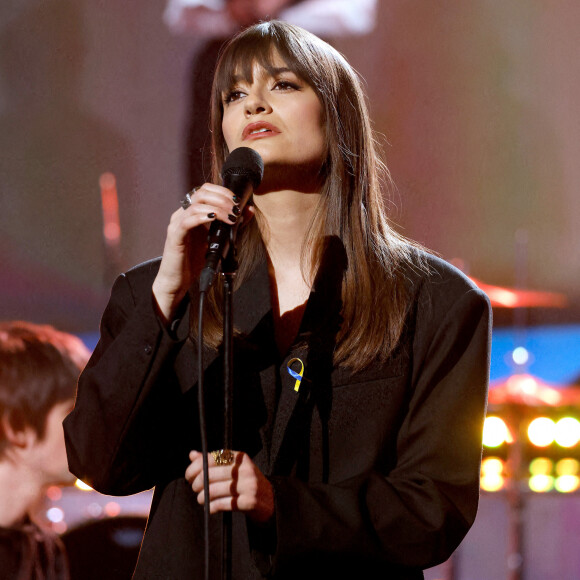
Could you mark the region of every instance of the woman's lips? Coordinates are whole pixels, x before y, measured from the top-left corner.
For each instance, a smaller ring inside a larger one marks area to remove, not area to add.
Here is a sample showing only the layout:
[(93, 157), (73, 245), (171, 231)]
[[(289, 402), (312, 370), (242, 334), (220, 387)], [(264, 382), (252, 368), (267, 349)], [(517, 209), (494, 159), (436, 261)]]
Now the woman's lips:
[(259, 138), (270, 137), (280, 133), (278, 128), (268, 123), (261, 122), (257, 123), (253, 123), (245, 127), (242, 134), (242, 141), (248, 140), (261, 139)]

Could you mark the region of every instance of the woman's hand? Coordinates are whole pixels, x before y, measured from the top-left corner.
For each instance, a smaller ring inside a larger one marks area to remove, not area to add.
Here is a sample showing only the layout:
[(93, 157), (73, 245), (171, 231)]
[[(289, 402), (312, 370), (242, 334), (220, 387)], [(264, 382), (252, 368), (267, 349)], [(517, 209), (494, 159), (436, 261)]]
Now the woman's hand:
[(185, 210), (181, 208), (173, 213), (169, 224), (160, 268), (153, 285), (153, 294), (160, 312), (167, 323), (172, 320), (174, 312), (203, 267), (204, 257), (207, 247), (207, 229), (210, 223), (216, 219), (232, 225), (237, 221), (240, 211), (237, 199), (231, 191), (219, 185), (207, 183), (191, 193), (191, 205)]
[[(215, 513), (221, 511), (238, 511), (246, 513), (252, 520), (258, 523), (266, 523), (271, 519), (274, 513), (274, 496), (271, 484), (256, 466), (247, 454), (240, 452), (234, 452), (234, 461), (228, 465), (217, 465), (210, 453), (208, 460), (209, 473), (210, 513)], [(191, 451), (189, 456), (191, 463), (186, 470), (185, 475), (193, 490), (197, 495), (198, 502), (203, 505), (205, 501), (203, 485), (203, 458), (201, 452)]]

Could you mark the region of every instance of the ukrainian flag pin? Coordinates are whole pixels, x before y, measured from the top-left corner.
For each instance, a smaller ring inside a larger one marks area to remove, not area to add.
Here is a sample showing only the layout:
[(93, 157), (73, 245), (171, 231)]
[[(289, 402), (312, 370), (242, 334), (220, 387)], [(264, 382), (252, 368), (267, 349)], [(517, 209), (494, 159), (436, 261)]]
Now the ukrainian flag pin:
[[(296, 381), (293, 389), (297, 392), (299, 391), (301, 381), (303, 377), (304, 368), (304, 364), (300, 358), (292, 358), (287, 364), (287, 368), (288, 372)], [(291, 367), (291, 365), (296, 362), (300, 362), (300, 372), (295, 372)]]

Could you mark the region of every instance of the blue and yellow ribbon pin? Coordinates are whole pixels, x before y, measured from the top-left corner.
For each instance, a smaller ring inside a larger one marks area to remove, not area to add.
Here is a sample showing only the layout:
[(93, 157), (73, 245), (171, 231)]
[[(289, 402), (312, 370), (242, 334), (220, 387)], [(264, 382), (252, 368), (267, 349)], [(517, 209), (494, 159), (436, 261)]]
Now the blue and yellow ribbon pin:
[[(296, 381), (293, 389), (297, 392), (299, 391), (301, 381), (303, 377), (304, 369), (304, 364), (300, 358), (292, 358), (287, 364), (287, 368), (288, 372)], [(295, 372), (290, 366), (295, 362), (300, 362), (301, 367), (299, 372)]]

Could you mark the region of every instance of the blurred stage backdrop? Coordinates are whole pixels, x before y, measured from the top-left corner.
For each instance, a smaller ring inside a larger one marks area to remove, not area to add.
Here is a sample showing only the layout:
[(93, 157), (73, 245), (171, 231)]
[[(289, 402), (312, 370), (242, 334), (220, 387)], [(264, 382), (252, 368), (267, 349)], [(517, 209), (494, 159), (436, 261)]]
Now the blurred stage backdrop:
[[(557, 462), (580, 457), (575, 446), (549, 442), (535, 449), (527, 439), (527, 425), (537, 414), (555, 420), (580, 416), (574, 385), (580, 378), (580, 194), (580, 69), (577, 64), (580, 4), (573, 2), (528, 2), (384, 0), (378, 3), (374, 25), (367, 35), (328, 37), (365, 78), (376, 130), (382, 135), (387, 161), (398, 189), (391, 202), (392, 218), (400, 231), (455, 263), (487, 289), (495, 301), (492, 376), (498, 394), (489, 410), (508, 424), (507, 440), (484, 452), (500, 461), (484, 495), (476, 524), (452, 562), (427, 573), (428, 578), (482, 579), (513, 577), (562, 580), (580, 577), (580, 497), (576, 483), (556, 484), (563, 474), (578, 478), (578, 464)], [(0, 11), (0, 319), (28, 319), (80, 334), (93, 347), (100, 317), (115, 275), (132, 265), (161, 253), (168, 220), (187, 188), (185, 144), (190, 107), (191, 62), (206, 42), (194, 34), (173, 35), (163, 20), (164, 0), (137, 3), (108, 0), (2, 0)], [(147, 513), (149, 496), (118, 500), (70, 489), (52, 490), (50, 518), (61, 532), (95, 518)], [(521, 471), (515, 486), (504, 469), (521, 431)], [(525, 381), (510, 391), (505, 381), (519, 374)], [(532, 491), (532, 476), (544, 476), (544, 485)], [(552, 463), (529, 467), (536, 455)], [(206, 123), (206, 110), (198, 110), (199, 123)], [(572, 394), (556, 402), (552, 392)]]

